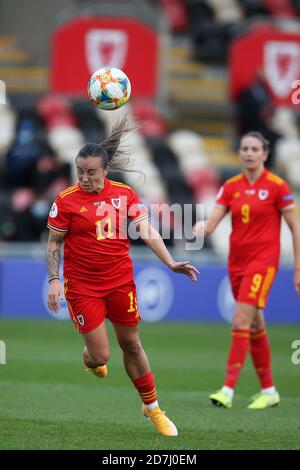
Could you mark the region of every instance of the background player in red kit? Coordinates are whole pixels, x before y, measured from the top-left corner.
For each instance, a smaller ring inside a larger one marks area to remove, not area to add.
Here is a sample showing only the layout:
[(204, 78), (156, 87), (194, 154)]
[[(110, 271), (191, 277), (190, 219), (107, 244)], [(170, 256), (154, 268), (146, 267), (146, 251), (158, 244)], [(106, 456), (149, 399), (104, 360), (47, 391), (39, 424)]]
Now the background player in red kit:
[(147, 357), (141, 345), (138, 327), (140, 317), (138, 311), (132, 263), (129, 254), (129, 241), (126, 235), (126, 226), (127, 216), (136, 225), (142, 239), (151, 249), (172, 271), (188, 275), (195, 282), (197, 270), (187, 262), (174, 262), (159, 234), (149, 223), (146, 209), (135, 192), (129, 186), (106, 179), (108, 169), (125, 169), (128, 162), (128, 156), (119, 146), (121, 136), (135, 129), (130, 127), (126, 115), (113, 130), (110, 136), (100, 144), (87, 144), (81, 149), (76, 157), (76, 166), (79, 183), (66, 189), (58, 195), (49, 213), (48, 226), (50, 230), (47, 251), (47, 259), (49, 279), (48, 307), (56, 313), (59, 309), (58, 299), (63, 296), (59, 276), (59, 270), (61, 246), (64, 241), (64, 272), (65, 296), (68, 302), (70, 315), (77, 329), (83, 336), (85, 344), (83, 355), (85, 366), (99, 377), (105, 377), (107, 373), (107, 362), (109, 358), (109, 346), (104, 318), (109, 318), (113, 325), (118, 342), (122, 350), (125, 369), (137, 390), (143, 402), (143, 412), (146, 417), (150, 418), (160, 434), (168, 436), (177, 436), (177, 430), (175, 426), (159, 408), (154, 379)]
[(194, 231), (199, 232), (204, 229), (204, 235), (211, 234), (227, 213), (231, 211), (232, 223), (232, 231), (230, 239), (230, 251), (228, 263), (229, 275), (233, 293), (237, 302), (232, 324), (232, 341), (228, 358), (225, 381), (223, 388), (210, 396), (212, 403), (218, 406), (231, 407), (235, 387), (249, 349), (261, 386), (261, 392), (253, 397), (248, 409), (261, 409), (279, 404), (280, 398), (272, 380), (270, 347), (268, 340), (263, 312), (273, 282), (279, 265), (281, 215), (285, 219), (292, 233), (295, 263), (294, 282), (296, 293), (300, 295), (300, 234), (293, 196), (286, 182), (264, 168), (264, 163), (267, 159), (269, 144), (260, 133), (250, 132), (242, 137), (240, 144), (240, 157), (244, 167), (244, 172), (228, 180), (219, 191), (215, 207), (210, 218), (204, 222), (197, 222)]

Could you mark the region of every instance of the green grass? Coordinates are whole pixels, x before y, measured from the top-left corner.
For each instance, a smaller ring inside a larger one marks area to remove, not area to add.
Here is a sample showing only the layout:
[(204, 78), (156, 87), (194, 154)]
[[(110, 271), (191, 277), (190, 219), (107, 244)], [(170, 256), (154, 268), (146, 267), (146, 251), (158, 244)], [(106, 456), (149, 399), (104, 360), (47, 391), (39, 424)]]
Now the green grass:
[(111, 352), (108, 379), (100, 380), (85, 372), (81, 362), (82, 340), (69, 322), (2, 320), (0, 322), (0, 339), (5, 341), (7, 349), (7, 365), (0, 365), (0, 449), (90, 449), (113, 450), (118, 449), (143, 450), (260, 449), (300, 449), (300, 414), (299, 379), (300, 367), (291, 364), (291, 341), (300, 338), (300, 332), (293, 326), (270, 326), (269, 331), (273, 353), (274, 374), (282, 399), (279, 407), (260, 411), (247, 410), (248, 398), (259, 389), (257, 380), (249, 360), (244, 368), (237, 389), (233, 408), (229, 410), (215, 408), (209, 403), (208, 394), (220, 386), (223, 380), (225, 364), (230, 338), (230, 327), (225, 325), (189, 324), (142, 324), (141, 336), (155, 375), (161, 406), (175, 422), (179, 432), (178, 438), (164, 438), (157, 434), (152, 425), (141, 416), (139, 399), (123, 368), (121, 356), (110, 326)]

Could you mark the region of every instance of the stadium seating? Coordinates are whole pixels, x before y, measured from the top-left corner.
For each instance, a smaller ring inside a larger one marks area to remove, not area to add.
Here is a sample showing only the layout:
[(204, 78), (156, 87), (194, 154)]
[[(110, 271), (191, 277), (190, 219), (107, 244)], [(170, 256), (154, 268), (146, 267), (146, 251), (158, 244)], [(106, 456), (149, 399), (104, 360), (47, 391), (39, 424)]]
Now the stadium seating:
[(282, 17), (289, 18), (293, 18), (297, 16), (297, 12), (292, 3), (290, 0), (264, 0), (264, 5), (268, 11), (272, 16), (282, 18)]
[(166, 16), (168, 21), (168, 25), (170, 29), (173, 33), (181, 33), (186, 31), (188, 26), (187, 12), (186, 5), (184, 0), (159, 0), (159, 3)]
[[(129, 105), (114, 113), (114, 119), (128, 110), (142, 126), (125, 143), (134, 147), (134, 168), (141, 172), (110, 172), (108, 177), (122, 181), (134, 187), (149, 207), (153, 204), (204, 204), (206, 218), (214, 204), (214, 197), (221, 184), (240, 169), (235, 147), (238, 140), (234, 126), (232, 110), (228, 103), (227, 49), (241, 22), (259, 15), (296, 18), (300, 11), (298, 0), (159, 0), (155, 2), (148, 0), (153, 5), (158, 5), (168, 21), (171, 47), (164, 50), (166, 57), (164, 64), (164, 90), (169, 97), (162, 103), (132, 98)], [(18, 66), (12, 91), (21, 92), (21, 84), (25, 86), (23, 95), (13, 97), (12, 103), (0, 106), (0, 211), (7, 223), (4, 230), (0, 229), (0, 238), (13, 240), (17, 237), (15, 229), (10, 229), (17, 206), (14, 201), (24, 200), (31, 190), (34, 195), (30, 207), (19, 209), (18, 215), (38, 220), (45, 202), (49, 205), (57, 192), (76, 181), (73, 162), (78, 149), (87, 141), (101, 142), (111, 127), (112, 114), (95, 109), (87, 100), (48, 94), (46, 80), (48, 70), (36, 67), (30, 62), (29, 54), (21, 49), (13, 37), (2, 37), (0, 41), (0, 67), (7, 82), (11, 82), (6, 65), (10, 63)], [(276, 108), (271, 125), (273, 130), (282, 136), (276, 144), (274, 164), (275, 170), (289, 181), (298, 200), (300, 189), (300, 156), (299, 117), (292, 109)], [(226, 253), (225, 231), (230, 229), (226, 221), (223, 228), (214, 234), (210, 243), (217, 254)], [(40, 239), (44, 227), (35, 222), (36, 230), (24, 235), (24, 239)], [(31, 116), (24, 111), (24, 102), (31, 103)], [(39, 98), (29, 96), (27, 88), (37, 93)]]

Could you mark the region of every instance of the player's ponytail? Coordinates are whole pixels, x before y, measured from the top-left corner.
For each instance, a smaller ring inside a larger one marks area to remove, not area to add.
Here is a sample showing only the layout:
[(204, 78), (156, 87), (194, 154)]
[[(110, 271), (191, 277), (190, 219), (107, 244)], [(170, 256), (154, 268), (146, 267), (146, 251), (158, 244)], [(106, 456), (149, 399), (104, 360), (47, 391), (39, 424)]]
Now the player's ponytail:
[(133, 161), (131, 157), (132, 149), (130, 145), (125, 145), (121, 141), (123, 137), (138, 129), (141, 126), (138, 124), (132, 125), (127, 114), (125, 114), (114, 124), (110, 134), (105, 140), (100, 143), (88, 143), (81, 148), (76, 156), (76, 159), (80, 157), (86, 158), (90, 156), (100, 157), (104, 168), (106, 169), (119, 171), (135, 171), (142, 173), (136, 170), (132, 170)]
[(100, 146), (104, 149), (106, 156), (106, 162), (102, 163), (106, 163), (107, 167), (112, 170), (124, 170), (130, 171), (130, 167), (132, 166), (133, 162), (131, 158), (132, 149), (130, 145), (127, 145), (121, 142), (124, 137), (132, 132), (136, 130), (140, 127), (138, 124), (132, 125), (127, 114), (126, 114), (121, 117), (121, 119), (115, 123), (111, 131), (111, 133), (105, 140), (101, 142)]

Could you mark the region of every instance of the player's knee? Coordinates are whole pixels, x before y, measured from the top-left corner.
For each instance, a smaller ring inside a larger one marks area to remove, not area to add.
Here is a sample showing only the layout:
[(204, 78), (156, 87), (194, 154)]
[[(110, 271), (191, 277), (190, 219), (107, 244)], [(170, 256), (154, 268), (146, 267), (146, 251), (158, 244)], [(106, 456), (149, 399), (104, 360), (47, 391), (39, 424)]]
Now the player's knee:
[(233, 318), (232, 324), (232, 328), (235, 329), (249, 329), (250, 325), (249, 321), (245, 316), (241, 315), (235, 315)]
[(135, 356), (136, 356), (141, 352), (142, 348), (142, 347), (139, 341), (122, 341), (121, 343), (120, 341), (120, 346), (124, 353), (128, 355)]
[(251, 333), (255, 333), (259, 331), (261, 328), (260, 329), (260, 325), (256, 320), (252, 320), (254, 321), (251, 323), (250, 329)]
[(233, 329), (250, 329), (250, 327), (253, 321), (254, 311), (254, 307), (253, 307), (249, 305), (237, 304), (237, 308), (235, 312), (233, 317), (232, 324)]
[(247, 322), (239, 321), (235, 321), (237, 322), (233, 322), (232, 327), (233, 330), (245, 330), (249, 329), (249, 324), (248, 326)]
[(107, 351), (88, 351), (85, 347), (83, 352), (84, 360), (84, 361), (87, 367), (91, 367), (92, 368), (103, 365), (107, 363), (109, 359), (109, 352)]
[(254, 325), (252, 324), (250, 329), (250, 333), (253, 335), (254, 334), (259, 333), (266, 329), (265, 326), (266, 325)]
[(109, 359), (109, 354), (95, 354), (90, 356), (90, 366), (88, 367), (94, 367), (101, 366), (107, 363)]
[(266, 327), (264, 320), (260, 318), (255, 318), (257, 319), (254, 319), (251, 325), (251, 333), (256, 333), (260, 331), (265, 329)]

